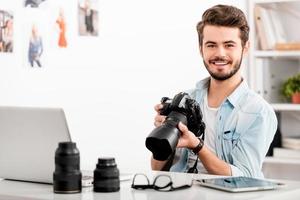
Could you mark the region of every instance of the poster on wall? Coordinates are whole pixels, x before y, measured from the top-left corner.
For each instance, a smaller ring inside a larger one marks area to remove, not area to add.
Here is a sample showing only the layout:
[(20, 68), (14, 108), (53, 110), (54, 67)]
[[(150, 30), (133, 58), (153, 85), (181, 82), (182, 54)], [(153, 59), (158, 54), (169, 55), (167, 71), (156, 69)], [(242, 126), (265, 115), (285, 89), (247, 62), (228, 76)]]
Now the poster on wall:
[(57, 18), (56, 16), (56, 21), (55, 21), (57, 25), (58, 33), (57, 46), (60, 48), (66, 48), (68, 44), (66, 37), (66, 33), (67, 29), (66, 25), (65, 14), (64, 8), (60, 7), (58, 13)]
[(28, 61), (28, 65), (29, 63), (31, 67), (34, 67), (36, 64), (38, 67), (42, 67), (42, 60), (44, 48), (43, 47), (43, 37), (40, 33), (40, 28), (36, 23), (32, 23), (30, 26), (31, 33), (29, 38), (28, 39)]
[(98, 0), (79, 0), (78, 3), (78, 21), (79, 35), (82, 36), (98, 36), (98, 31), (99, 27), (98, 26), (99, 22), (98, 15), (99, 17), (98, 10)]
[(5, 10), (0, 10), (0, 53), (12, 53), (13, 51), (13, 20), (14, 22), (13, 14), (11, 11)]
[(41, 68), (44, 66), (45, 62), (45, 58), (47, 55), (47, 48), (45, 48), (45, 44), (47, 29), (44, 24), (43, 21), (46, 17), (44, 12), (34, 9), (36, 10), (26, 10), (26, 18), (24, 18), (22, 23), (23, 25), (23, 35), (22, 33), (23, 39), (23, 55), (24, 64), (26, 67), (37, 68)]

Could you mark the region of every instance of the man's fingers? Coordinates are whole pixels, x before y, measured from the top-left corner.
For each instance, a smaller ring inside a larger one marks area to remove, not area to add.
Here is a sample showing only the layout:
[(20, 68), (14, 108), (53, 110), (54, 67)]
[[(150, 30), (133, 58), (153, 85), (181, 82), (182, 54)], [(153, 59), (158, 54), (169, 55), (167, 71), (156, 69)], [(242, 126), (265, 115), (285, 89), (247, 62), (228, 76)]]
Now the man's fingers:
[(158, 115), (156, 115), (154, 121), (154, 125), (157, 127), (161, 125), (165, 120), (166, 116)]
[(157, 127), (161, 126), (162, 123), (160, 122), (155, 121), (154, 124), (155, 127)]
[(162, 125), (162, 124), (165, 120), (166, 116), (161, 115), (159, 114), (161, 109), (163, 108), (163, 105), (162, 104), (158, 104), (154, 106), (154, 108), (157, 113), (157, 114), (154, 119), (154, 125), (157, 127)]
[(162, 109), (163, 105), (161, 104), (157, 104), (156, 106), (155, 104), (154, 110), (155, 108), (156, 112), (158, 112)]
[(182, 133), (185, 133), (189, 131), (186, 125), (185, 125), (181, 122), (179, 122), (178, 127)]
[(162, 122), (164, 122), (166, 117), (167, 116), (160, 115), (156, 115), (155, 117), (155, 121)]

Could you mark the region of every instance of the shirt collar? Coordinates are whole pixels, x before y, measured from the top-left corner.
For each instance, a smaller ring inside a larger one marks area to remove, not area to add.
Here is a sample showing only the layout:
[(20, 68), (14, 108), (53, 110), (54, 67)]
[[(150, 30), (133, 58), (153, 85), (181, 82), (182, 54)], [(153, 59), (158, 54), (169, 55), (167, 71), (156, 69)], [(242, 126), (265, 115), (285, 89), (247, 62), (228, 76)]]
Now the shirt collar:
[[(243, 79), (242, 81), (234, 91), (227, 97), (227, 101), (234, 107), (238, 106), (239, 104), (240, 98), (245, 94), (247, 93), (249, 88), (247, 82)], [(208, 77), (200, 81), (196, 84), (196, 88), (199, 90), (207, 92), (209, 90), (207, 90), (209, 86), (210, 81), (210, 77)]]
[(210, 77), (208, 77), (200, 81), (196, 84), (196, 88), (200, 90), (206, 90), (206, 92), (209, 86), (210, 81)]
[(227, 98), (228, 101), (235, 107), (239, 105), (241, 98), (242, 97), (247, 93), (249, 88), (247, 83), (243, 78), (242, 81), (238, 86)]

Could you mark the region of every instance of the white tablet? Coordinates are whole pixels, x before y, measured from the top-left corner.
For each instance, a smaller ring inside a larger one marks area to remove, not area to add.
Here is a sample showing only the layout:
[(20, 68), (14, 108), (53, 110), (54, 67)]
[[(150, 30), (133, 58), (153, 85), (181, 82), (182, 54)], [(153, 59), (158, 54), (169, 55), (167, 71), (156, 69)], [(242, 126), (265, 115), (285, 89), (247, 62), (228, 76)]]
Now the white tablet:
[(226, 178), (221, 178), (203, 179), (196, 180), (198, 181), (200, 185), (230, 192), (243, 192), (250, 191), (269, 190), (276, 189), (279, 185), (283, 185), (282, 184), (269, 181), (261, 179), (258, 179), (246, 177), (228, 177)]

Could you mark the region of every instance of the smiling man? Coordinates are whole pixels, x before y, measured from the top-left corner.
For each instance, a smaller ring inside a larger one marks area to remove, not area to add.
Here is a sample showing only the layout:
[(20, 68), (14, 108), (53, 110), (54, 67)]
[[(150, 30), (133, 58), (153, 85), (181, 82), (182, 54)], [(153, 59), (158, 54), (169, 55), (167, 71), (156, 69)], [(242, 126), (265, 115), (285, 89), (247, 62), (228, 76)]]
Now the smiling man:
[[(188, 92), (200, 105), (203, 115), (203, 119), (206, 125), (205, 134), (205, 140), (198, 138), (184, 125), (180, 123), (178, 126), (182, 133), (177, 146), (174, 159), (170, 162), (151, 159), (151, 165), (153, 170), (162, 170), (167, 163), (171, 163), (170, 167), (170, 171), (188, 172), (189, 171), (222, 175), (257, 177), (264, 177), (261, 170), (264, 158), (273, 139), (277, 126), (277, 120), (274, 111), (268, 103), (253, 91), (249, 89), (247, 84), (241, 74), (241, 65), (243, 57), (247, 54), (249, 46), (248, 36), (249, 34), (249, 28), (244, 13), (236, 7), (224, 5), (217, 5), (204, 12), (202, 19), (197, 26), (200, 52), (205, 66), (211, 76), (197, 83), (195, 89)], [(155, 117), (155, 126), (159, 126), (165, 121), (165, 116), (159, 115), (159, 111), (163, 106), (159, 104), (154, 107), (158, 114)]]

